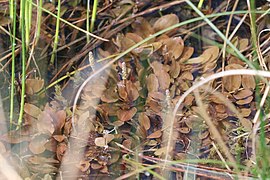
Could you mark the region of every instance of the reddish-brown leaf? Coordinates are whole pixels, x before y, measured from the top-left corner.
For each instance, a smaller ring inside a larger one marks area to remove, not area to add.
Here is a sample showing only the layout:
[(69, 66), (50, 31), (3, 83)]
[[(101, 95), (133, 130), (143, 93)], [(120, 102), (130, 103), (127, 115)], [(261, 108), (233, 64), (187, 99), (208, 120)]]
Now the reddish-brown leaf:
[(148, 139), (155, 138), (159, 138), (163, 135), (162, 134), (161, 130), (158, 130), (148, 136), (147, 137)]
[(117, 111), (117, 116), (120, 121), (127, 121), (129, 120), (136, 114), (137, 110), (135, 107), (132, 108), (128, 110), (124, 110), (120, 109)]

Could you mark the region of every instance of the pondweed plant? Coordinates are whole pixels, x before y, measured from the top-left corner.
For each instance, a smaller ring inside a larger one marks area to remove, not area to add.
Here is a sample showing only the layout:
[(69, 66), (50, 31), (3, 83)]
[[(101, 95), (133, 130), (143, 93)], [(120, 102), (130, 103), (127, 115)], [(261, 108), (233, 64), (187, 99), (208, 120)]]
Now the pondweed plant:
[[(264, 77), (270, 77), (270, 73), (266, 71), (262, 71), (256, 70), (254, 65), (244, 56), (226, 36), (208, 19), (212, 17), (236, 14), (243, 14), (248, 12), (246, 11), (242, 11), (228, 12), (208, 15), (204, 15), (194, 4), (189, 1), (186, 1), (201, 17), (190, 19), (167, 28), (158, 32), (136, 44), (125, 51), (117, 55), (113, 55), (114, 59), (110, 61), (101, 68), (96, 70), (86, 79), (77, 92), (73, 106), (72, 124), (75, 131), (74, 116), (77, 103), (83, 89), (89, 81), (96, 77), (118, 60), (123, 57), (136, 48), (144, 44), (150, 40), (169, 31), (187, 24), (203, 20), (207, 22), (211, 27), (228, 45), (232, 49), (234, 54), (251, 67), (253, 70), (246, 69), (225, 71), (214, 74), (194, 83), (180, 98), (177, 102), (171, 117), (169, 117), (169, 124), (164, 124), (162, 130), (166, 129), (168, 141), (163, 143), (162, 146), (166, 147), (164, 159), (160, 159), (160, 162), (156, 161), (157, 164), (148, 166), (139, 162), (138, 157), (142, 158), (139, 153), (140, 151), (135, 151), (134, 160), (132, 160), (125, 155), (123, 158), (126, 162), (136, 167), (136, 171), (128, 173), (120, 179), (123, 179), (146, 171), (159, 179), (167, 179), (167, 177), (160, 176), (154, 169), (159, 168), (159, 169), (163, 168), (167, 171), (175, 171), (175, 168), (183, 161), (171, 161), (171, 158), (169, 154), (170, 147), (174, 146), (174, 142), (172, 141), (174, 124), (176, 113), (179, 113), (179, 108), (187, 96), (200, 87), (209, 82), (216, 79), (234, 75), (248, 75)], [(97, 1), (94, 2), (94, 7), (92, 13), (95, 13), (92, 17), (90, 29), (89, 28), (89, 17), (90, 5), (89, 0), (87, 2), (87, 10), (86, 31), (78, 27), (77, 27), (60, 17), (60, 9), (61, 1), (58, 0), (57, 16), (42, 7), (42, 0), (37, 5), (30, 1), (26, 0), (22, 0), (21, 3), (20, 13), (21, 27), (21, 36), (22, 42), (21, 46), (22, 74), (21, 81), (22, 85), (21, 102), (18, 124), (18, 128), (21, 125), (24, 111), (24, 102), (26, 71), (26, 67), (25, 63), (27, 56), (28, 47), (30, 43), (31, 17), (30, 8), (32, 12), (32, 5), (38, 8), (38, 15), (41, 19), (42, 10), (57, 18), (53, 52), (50, 63), (53, 65), (57, 48), (59, 32), (59, 27), (60, 21), (66, 23), (79, 30), (86, 33), (88, 43), (91, 35), (90, 31), (93, 32), (94, 22), (97, 7)], [(13, 15), (12, 62), (12, 71), (11, 102), (10, 123), (13, 123), (13, 100), (15, 85), (14, 87), (15, 71), (15, 58), (16, 16)], [(263, 178), (268, 177), (266, 172), (269, 167), (266, 160), (259, 161), (262, 162), (262, 170), (260, 170), (261, 166), (257, 166), (257, 174)], [(261, 154), (267, 155), (266, 150), (264, 128), (264, 121), (261, 122)], [(227, 145), (219, 138), (217, 138), (216, 140), (224, 154), (230, 159), (232, 159), (227, 149), (223, 148)], [(56, 81), (48, 86), (47, 88), (54, 86), (57, 83), (83, 69), (83, 67), (60, 78)], [(206, 123), (213, 131), (214, 127), (210, 119), (206, 117)], [(244, 168), (239, 168), (238, 164), (231, 164), (229, 161), (224, 163), (235, 168), (235, 170)], [(206, 161), (194, 160), (194, 163), (210, 163), (210, 161)], [(37, 29), (36, 32), (36, 37), (39, 37), (40, 29)], [(40, 28), (41, 21), (37, 21), (37, 27)], [(229, 48), (225, 48), (227, 52), (232, 54), (232, 52)], [(199, 9), (204, 1), (200, 0)], [(252, 12), (257, 13), (262, 13), (253, 9)], [(215, 136), (219, 133), (212, 131)], [(17, 7), (13, 8), (13, 14)], [(198, 101), (201, 105), (203, 103)]]

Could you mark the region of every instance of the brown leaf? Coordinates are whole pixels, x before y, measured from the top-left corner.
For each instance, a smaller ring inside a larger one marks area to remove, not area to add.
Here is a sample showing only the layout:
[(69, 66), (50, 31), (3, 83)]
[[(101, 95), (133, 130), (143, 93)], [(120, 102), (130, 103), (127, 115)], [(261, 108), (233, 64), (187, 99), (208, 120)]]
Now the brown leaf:
[(173, 59), (178, 59), (181, 55), (183, 51), (184, 47), (184, 43), (181, 37), (177, 37), (173, 38), (165, 39), (161, 41), (163, 45), (163, 52), (168, 53), (170, 58)]
[(128, 110), (123, 110), (121, 109), (117, 111), (117, 116), (120, 121), (127, 121), (129, 120), (136, 114), (137, 110), (134, 106), (133, 108), (132, 108)]
[(244, 128), (246, 130), (250, 132), (252, 131), (252, 126), (253, 126), (251, 121), (245, 118), (241, 119), (240, 120), (241, 124)]
[(155, 74), (150, 74), (147, 78), (147, 82), (146, 84), (148, 92), (157, 92), (158, 90), (159, 85), (158, 80)]
[(29, 145), (29, 148), (32, 153), (36, 154), (40, 154), (42, 153), (46, 150), (45, 145), (47, 141), (48, 141), (46, 137), (42, 136), (35, 136), (31, 141)]
[(244, 90), (239, 91), (235, 94), (233, 95), (236, 100), (237, 98), (237, 100), (246, 98), (252, 95), (253, 93), (251, 90), (247, 89), (242, 89)]
[(179, 76), (180, 72), (180, 65), (176, 60), (172, 59), (172, 63), (170, 67), (170, 71), (169, 72), (171, 77), (175, 79), (176, 78)]
[(154, 27), (155, 32), (158, 32), (159, 31), (167, 28), (178, 23), (179, 23), (179, 18), (174, 14), (169, 14), (161, 17), (155, 22), (153, 27)]
[(249, 40), (245, 38), (246, 39), (240, 39), (239, 44), (239, 50), (241, 51), (247, 48), (249, 44)]
[(149, 117), (144, 113), (140, 113), (138, 120), (139, 120), (140, 125), (144, 127), (146, 131), (147, 130), (150, 129), (151, 126)]
[(138, 43), (143, 40), (143, 38), (137, 34), (135, 33), (127, 33), (125, 36), (130, 39), (136, 43)]
[(147, 137), (148, 139), (155, 138), (159, 138), (163, 135), (162, 134), (161, 130), (158, 130), (148, 136)]
[(118, 95), (115, 87), (110, 87), (110, 88), (105, 90), (102, 95), (101, 98), (102, 101), (108, 103), (112, 103), (118, 101), (119, 97)]
[(142, 17), (140, 17), (136, 18), (136, 19), (132, 25), (132, 29), (133, 28), (135, 33), (141, 37), (144, 38), (146, 38), (155, 33), (154, 32), (154, 31), (152, 27), (147, 20)]
[(134, 101), (139, 97), (139, 93), (137, 88), (135, 84), (132, 82), (128, 80), (127, 82), (126, 80), (126, 89), (129, 101), (132, 102)]
[(187, 134), (191, 131), (191, 129), (187, 127), (182, 127), (178, 129), (180, 133)]
[(182, 62), (180, 63), (187, 61), (185, 60), (191, 59), (189, 58), (193, 55), (194, 51), (194, 48), (192, 47), (184, 47), (184, 48), (179, 61)]
[(240, 110), (240, 114), (244, 117), (248, 117), (251, 113), (251, 109), (249, 108), (241, 108)]
[[(240, 88), (241, 84), (241, 75), (234, 75), (232, 76), (227, 76), (222, 78), (222, 81), (225, 89), (230, 92), (233, 91), (238, 90)], [(230, 64), (225, 67), (225, 70), (242, 69), (244, 68), (241, 65), (237, 64)]]
[(255, 80), (253, 76), (246, 75), (242, 75), (242, 84), (243, 88), (248, 89), (254, 90), (256, 86), (256, 84)]
[(53, 118), (46, 112), (44, 111), (39, 115), (38, 120), (37, 127), (39, 132), (54, 134), (53, 133), (55, 129), (54, 126), (52, 122), (53, 122)]
[(247, 97), (249, 98), (243, 99), (236, 101), (236, 104), (241, 105), (243, 105), (251, 103), (253, 99), (253, 96), (252, 96)]
[(219, 48), (216, 46), (211, 46), (202, 53), (204, 54), (211, 54), (211, 58), (210, 58), (208, 62), (207, 60), (207, 63), (217, 60), (219, 53)]
[(26, 93), (32, 95), (38, 92), (43, 88), (44, 84), (44, 80), (42, 79), (28, 79), (30, 78), (26, 79)]
[(89, 160), (81, 160), (80, 164), (81, 165), (77, 166), (80, 170), (81, 172), (85, 172), (90, 168), (90, 164)]
[(25, 102), (24, 109), (25, 113), (29, 114), (30, 115), (35, 118), (39, 118), (38, 117), (41, 112), (41, 110), (36, 106), (32, 104), (26, 103)]
[(62, 161), (62, 158), (67, 149), (68, 148), (66, 144), (62, 142), (63, 143), (60, 143), (58, 144), (56, 153), (57, 157), (58, 160)]
[(95, 145), (101, 147), (103, 147), (107, 145), (106, 140), (104, 137), (99, 137), (95, 138)]
[(62, 135), (54, 135), (53, 137), (57, 142), (61, 142), (65, 140), (66, 138), (66, 136)]
[(166, 71), (162, 70), (161, 70), (158, 72), (154, 74), (156, 75), (159, 82), (160, 88), (160, 89), (165, 91), (165, 90), (169, 88), (170, 82), (170, 76)]

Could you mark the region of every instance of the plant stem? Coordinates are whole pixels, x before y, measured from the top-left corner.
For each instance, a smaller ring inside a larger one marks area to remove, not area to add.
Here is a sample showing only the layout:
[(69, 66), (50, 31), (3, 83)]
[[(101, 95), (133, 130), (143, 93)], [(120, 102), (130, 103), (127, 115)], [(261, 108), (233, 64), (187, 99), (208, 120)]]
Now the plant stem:
[[(90, 24), (90, 16), (89, 18), (90, 10), (90, 0), (87, 0), (87, 4), (86, 19), (86, 28), (87, 32), (91, 32), (90, 31), (89, 27), (90, 28), (89, 22)], [(89, 42), (90, 38), (89, 40), (89, 34), (86, 34), (87, 42), (88, 44)]]
[(38, 5), (37, 12), (38, 10), (37, 15), (37, 22), (36, 37), (36, 43), (37, 43), (40, 37), (40, 32), (41, 24), (42, 10), (41, 8), (43, 3), (43, 0), (39, 0)]
[(11, 79), (10, 97), (10, 129), (12, 129), (13, 120), (14, 112), (14, 98), (15, 80), (15, 52), (16, 34), (16, 2), (15, 4), (13, 0), (11, 0), (10, 8), (12, 11), (10, 12), (10, 16), (13, 23), (12, 26), (13, 30), (12, 35), (12, 41), (11, 45), (12, 49), (12, 56)]
[(22, 12), (20, 12), (22, 16), (21, 17), (21, 25), (22, 25), (21, 29), (22, 47), (21, 46), (22, 52), (21, 56), (22, 64), (22, 70), (21, 87), (22, 85), (21, 94), (20, 111), (19, 116), (17, 129), (21, 126), (23, 117), (24, 110), (25, 92), (25, 87), (26, 69), (26, 48), (25, 25), (26, 27), (25, 20), (25, 12), (26, 0), (21, 0), (21, 7), (23, 8), (19, 10)]
[(58, 45), (59, 28), (60, 22), (60, 16), (61, 8), (60, 10), (61, 6), (61, 0), (58, 0), (57, 13), (57, 18), (56, 25), (55, 34), (54, 43), (52, 55), (50, 61), (50, 65), (53, 66), (55, 59), (56, 50)]
[(90, 32), (93, 32), (94, 28), (94, 26), (96, 18), (97, 8), (98, 4), (98, 0), (94, 0), (93, 8), (92, 12), (91, 23), (90, 28)]

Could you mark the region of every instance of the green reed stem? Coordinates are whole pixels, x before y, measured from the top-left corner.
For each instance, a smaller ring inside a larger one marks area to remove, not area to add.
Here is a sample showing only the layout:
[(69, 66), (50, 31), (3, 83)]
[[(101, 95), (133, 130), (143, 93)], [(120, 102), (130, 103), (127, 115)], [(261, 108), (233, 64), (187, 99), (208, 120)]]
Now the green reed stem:
[(40, 37), (41, 22), (42, 16), (42, 11), (41, 7), (42, 9), (43, 0), (39, 0), (38, 5), (37, 12), (38, 10), (37, 15), (37, 24), (36, 37), (36, 41), (37, 43)]
[[(86, 19), (86, 28), (87, 32), (90, 32), (90, 0), (87, 0), (87, 4)], [(89, 34), (86, 34), (87, 43), (89, 43), (90, 39), (90, 38)]]
[(11, 45), (12, 49), (12, 56), (11, 79), (10, 97), (10, 129), (12, 128), (14, 112), (14, 99), (15, 91), (14, 93), (15, 87), (15, 55), (16, 31), (16, 3), (12, 0), (10, 2), (10, 9), (13, 11), (10, 11), (10, 16), (13, 23), (12, 26), (13, 31), (12, 34), (12, 41)]
[(93, 8), (92, 12), (91, 23), (90, 28), (90, 32), (93, 32), (94, 28), (94, 26), (96, 19), (97, 8), (98, 4), (98, 0), (94, 0)]
[(25, 88), (26, 70), (26, 34), (25, 30), (26, 26), (25, 16), (26, 12), (25, 13), (26, 7), (26, 0), (21, 0), (21, 5), (22, 9), (20, 9), (21, 19), (21, 33), (22, 43), (21, 47), (22, 51), (21, 57), (22, 63), (22, 70), (21, 87), (22, 87), (21, 91), (21, 95), (20, 110), (19, 116), (17, 129), (21, 126), (23, 117), (24, 110), (25, 94)]
[(198, 9), (201, 9), (204, 2), (204, 0), (200, 0), (198, 4)]
[(50, 65), (53, 65), (54, 64), (56, 51), (58, 44), (59, 34), (60, 18), (61, 8), (60, 10), (61, 6), (61, 0), (58, 0), (57, 13), (56, 27), (55, 31), (55, 35), (54, 42), (53, 51), (50, 61)]

